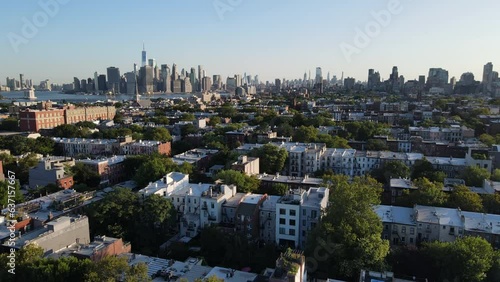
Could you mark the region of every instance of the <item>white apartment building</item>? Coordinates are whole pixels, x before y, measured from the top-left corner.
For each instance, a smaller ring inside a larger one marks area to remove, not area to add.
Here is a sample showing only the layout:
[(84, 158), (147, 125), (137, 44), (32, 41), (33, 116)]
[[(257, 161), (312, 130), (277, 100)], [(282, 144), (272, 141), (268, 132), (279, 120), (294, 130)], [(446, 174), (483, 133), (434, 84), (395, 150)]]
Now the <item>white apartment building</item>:
[(301, 190), (294, 190), (288, 194), (280, 198), (276, 204), (276, 228), (275, 243), (281, 245), (287, 245), (296, 248), (304, 248), (306, 243), (306, 239), (309, 232), (317, 225), (327, 206), (329, 194), (329, 189), (325, 188), (311, 188), (307, 191)]
[(177, 172), (171, 172), (166, 175), (161, 179), (155, 182), (150, 183), (144, 188), (138, 191), (139, 195), (144, 199), (144, 198), (149, 196), (155, 194), (165, 197), (169, 196), (174, 192), (179, 190), (189, 185), (189, 175)]

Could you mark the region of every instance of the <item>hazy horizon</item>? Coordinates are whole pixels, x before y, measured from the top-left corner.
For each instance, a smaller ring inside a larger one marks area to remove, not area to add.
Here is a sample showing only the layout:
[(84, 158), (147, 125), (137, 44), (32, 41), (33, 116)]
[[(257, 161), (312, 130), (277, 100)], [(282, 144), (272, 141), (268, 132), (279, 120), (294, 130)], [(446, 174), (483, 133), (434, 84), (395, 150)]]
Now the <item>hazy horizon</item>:
[[(140, 1), (106, 1), (43, 0), (34, 2), (4, 2), (2, 16), (0, 52), (4, 55), (0, 72), (0, 84), (4, 86), (6, 77), (19, 78), (20, 73), (37, 84), (42, 80), (49, 79), (55, 83), (69, 83), (76, 77), (80, 79), (92, 77), (95, 71), (104, 75), (108, 66), (119, 67), (121, 74), (132, 70), (134, 62), (140, 65), (142, 46), (144, 41), (149, 58), (155, 58), (158, 65), (176, 63), (179, 71), (203, 65), (208, 75), (220, 74), (223, 78), (237, 74), (259, 75), (261, 81), (272, 81), (276, 78), (297, 79), (309, 71), (314, 79), (316, 66), (322, 67), (324, 79), (328, 74), (354, 78), (365, 82), (370, 67), (381, 73), (381, 78), (388, 79), (393, 66), (398, 66), (399, 72), (406, 80), (417, 79), (419, 74), (427, 76), (430, 67), (440, 67), (448, 70), (450, 78), (454, 76), (458, 80), (463, 72), (472, 72), (477, 80), (481, 80), (484, 63), (492, 62), (496, 71), (500, 62), (499, 37), (495, 35), (495, 28), (500, 25), (500, 19), (496, 16), (500, 3), (495, 1), (429, 1), (394, 0), (376, 1), (340, 1), (318, 0), (314, 1), (284, 0), (268, 1), (260, 0), (170, 1), (166, 2)], [(27, 21), (33, 24), (37, 19), (43, 24), (35, 25), (37, 31), (25, 36), (22, 31)], [(360, 31), (368, 35), (362, 44), (357, 44), (355, 40)], [(345, 54), (346, 45), (355, 49), (350, 57)], [(45, 10), (40, 3), (52, 3), (51, 10)]]

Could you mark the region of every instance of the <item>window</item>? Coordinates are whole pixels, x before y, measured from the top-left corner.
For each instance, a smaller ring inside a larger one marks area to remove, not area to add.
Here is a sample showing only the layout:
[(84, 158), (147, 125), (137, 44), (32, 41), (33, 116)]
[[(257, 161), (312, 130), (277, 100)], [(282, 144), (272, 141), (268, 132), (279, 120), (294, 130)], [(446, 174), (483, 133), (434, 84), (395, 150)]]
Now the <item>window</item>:
[(285, 225), (286, 223), (286, 219), (284, 218), (280, 218), (279, 222), (281, 225)]
[(292, 210), (289, 211), (291, 216), (295, 216), (296, 215), (296, 211), (292, 209)]
[(212, 201), (211, 206), (212, 210), (214, 207), (214, 203)]
[(280, 213), (281, 215), (285, 215), (286, 214), (286, 210), (284, 209), (280, 209)]
[(304, 208), (303, 213), (304, 217), (306, 214), (306, 210)]
[(295, 236), (295, 229), (289, 229), (289, 235), (294, 236)]
[(303, 220), (302, 223), (303, 226), (306, 226), (306, 220)]
[(279, 228), (279, 234), (287, 234), (285, 232), (285, 228)]
[(312, 219), (316, 219), (317, 217), (317, 211), (316, 210), (312, 210), (311, 213), (311, 217)]
[(412, 226), (410, 229), (410, 234), (413, 235), (414, 235), (415, 231), (415, 230)]
[(406, 227), (402, 227), (401, 231), (402, 233), (406, 233)]
[(389, 225), (386, 224), (385, 226), (385, 230), (388, 230), (389, 229)]
[(412, 238), (410, 238), (410, 243), (413, 243), (414, 241), (414, 239)]
[(291, 219), (289, 221), (289, 225), (291, 226), (295, 226), (296, 222), (295, 220)]
[(403, 242), (405, 242), (405, 237), (401, 237), (401, 242), (405, 243)]

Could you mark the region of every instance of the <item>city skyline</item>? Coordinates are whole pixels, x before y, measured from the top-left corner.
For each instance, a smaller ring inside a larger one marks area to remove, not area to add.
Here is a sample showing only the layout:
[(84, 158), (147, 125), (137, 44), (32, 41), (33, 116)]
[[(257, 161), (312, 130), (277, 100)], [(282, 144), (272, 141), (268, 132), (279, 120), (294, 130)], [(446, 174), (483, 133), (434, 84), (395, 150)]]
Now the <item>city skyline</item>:
[[(109, 66), (119, 67), (122, 74), (133, 70), (133, 63), (141, 65), (141, 53), (144, 41), (148, 59), (154, 58), (157, 64), (175, 64), (187, 70), (202, 65), (208, 76), (220, 74), (222, 78), (245, 73), (259, 76), (261, 81), (274, 82), (275, 78), (298, 79), (303, 77), (304, 72), (314, 72), (320, 66), (324, 75), (351, 77), (366, 82), (369, 68), (380, 72), (381, 78), (388, 79), (393, 66), (398, 66), (400, 73), (408, 80), (428, 74), (429, 68), (441, 68), (449, 70), (449, 77), (459, 79), (462, 73), (471, 72), (480, 82), (484, 64), (491, 61), (494, 66), (500, 64), (500, 53), (494, 49), (500, 40), (490, 35), (491, 31), (500, 21), (494, 17), (495, 6), (500, 7), (499, 3), (488, 1), (471, 2), (461, 1), (441, 1), (437, 3), (429, 1), (378, 1), (358, 3), (321, 1), (312, 3), (301, 1), (288, 1), (286, 5), (261, 1), (194, 1), (187, 3), (176, 1), (165, 3), (139, 3), (128, 1), (92, 2), (62, 1), (57, 10), (26, 44), (19, 43), (16, 53), (12, 43), (12, 34), (20, 35), (26, 18), (29, 22), (43, 8), (32, 3), (3, 3), (9, 13), (3, 17), (4, 24), (0, 27), (2, 37), (0, 51), (6, 55), (0, 77), (17, 77), (20, 73), (35, 83), (46, 79), (59, 84), (71, 82), (75, 76), (81, 79), (93, 77), (94, 71), (104, 75)], [(380, 21), (378, 34), (368, 36), (367, 44), (361, 46), (355, 41), (359, 31), (365, 30), (387, 11), (394, 2), (399, 5), (388, 21)], [(444, 10), (455, 16), (446, 20), (436, 17)], [(347, 57), (344, 46), (354, 47), (356, 52)], [(116, 17), (112, 11), (118, 5), (122, 8)], [(89, 10), (94, 16), (88, 21)]]

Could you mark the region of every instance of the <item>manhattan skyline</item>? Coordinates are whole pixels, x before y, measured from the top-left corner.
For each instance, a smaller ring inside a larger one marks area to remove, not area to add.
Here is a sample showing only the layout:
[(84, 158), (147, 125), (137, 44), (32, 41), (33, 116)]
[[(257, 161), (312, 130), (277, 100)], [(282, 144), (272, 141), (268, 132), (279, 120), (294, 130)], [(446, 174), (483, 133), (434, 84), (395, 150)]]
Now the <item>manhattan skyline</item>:
[[(46, 0), (38, 2), (7, 2), (2, 5), (8, 13), (2, 16), (0, 51), (3, 56), (0, 77), (14, 77), (21, 73), (35, 82), (47, 79), (59, 84), (71, 81), (75, 76), (81, 78), (92, 77), (94, 72), (105, 73), (108, 66), (118, 67), (122, 72), (131, 71), (134, 63), (140, 65), (143, 41), (149, 58), (154, 58), (158, 64), (175, 64), (187, 70), (202, 64), (208, 75), (219, 74), (223, 77), (246, 73), (259, 76), (261, 81), (273, 82), (275, 78), (299, 79), (310, 70), (314, 75), (315, 67), (321, 67), (325, 76), (328, 72), (340, 78), (341, 74), (363, 81), (367, 79), (368, 69), (373, 68), (386, 80), (395, 65), (406, 79), (416, 79), (420, 75), (427, 75), (429, 68), (440, 67), (448, 70), (451, 77), (459, 78), (463, 72), (472, 72), (477, 80), (481, 79), (483, 67), (486, 62), (500, 65), (500, 52), (494, 49), (500, 42), (500, 38), (494, 35), (494, 29), (500, 22), (495, 13), (500, 7), (500, 3), (492, 1), (395, 1), (319, 1), (310, 2), (294, 0), (290, 1), (229, 1), (225, 0), (201, 1), (138, 2), (134, 1), (62, 1), (57, 12), (25, 43), (19, 44), (16, 52), (9, 34), (20, 35), (24, 24), (23, 18), (30, 21), (37, 12), (44, 11), (39, 4), (52, 1)], [(356, 47), (355, 40), (358, 30), (364, 30), (371, 23), (376, 22), (374, 15), (387, 10), (390, 3), (398, 5), (398, 13), (391, 15), (385, 26), (381, 26), (376, 35), (369, 37), (368, 43), (349, 58), (342, 51), (342, 44)]]

